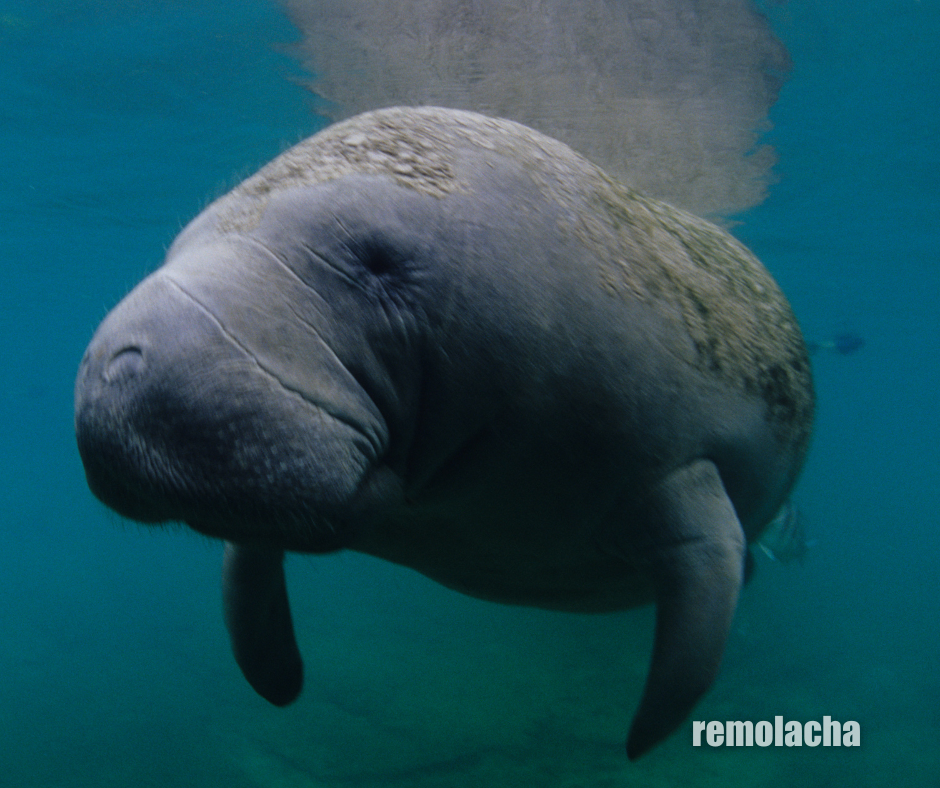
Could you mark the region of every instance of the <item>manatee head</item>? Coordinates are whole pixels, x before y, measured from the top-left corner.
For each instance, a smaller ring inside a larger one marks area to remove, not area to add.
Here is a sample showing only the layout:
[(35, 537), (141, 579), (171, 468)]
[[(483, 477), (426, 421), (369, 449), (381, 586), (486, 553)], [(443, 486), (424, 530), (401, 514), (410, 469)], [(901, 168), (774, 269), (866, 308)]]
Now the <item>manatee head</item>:
[[(123, 516), (144, 522), (182, 521), (204, 534), (235, 540), (261, 539), (295, 551), (320, 552), (342, 548), (378, 498), (395, 498), (395, 482), (379, 461), (389, 451), (389, 423), (373, 398), (396, 398), (366, 334), (377, 331), (373, 322), (355, 320), (356, 308), (365, 308), (343, 283), (352, 276), (341, 269), (377, 264), (376, 254), (395, 254), (389, 232), (370, 249), (338, 244), (333, 218), (346, 214), (332, 205), (330, 227), (309, 226), (275, 254), (271, 237), (219, 233), (214, 211), (190, 225), (170, 251), (165, 265), (135, 288), (102, 322), (83, 358), (76, 386), (76, 433), (89, 484), (96, 496)], [(291, 223), (316, 205), (299, 206), (296, 195), (286, 195), (282, 211), (276, 201), (266, 209), (268, 231), (291, 235)], [(321, 248), (325, 258), (291, 253), (306, 245)], [(386, 352), (396, 340), (385, 335)], [(338, 309), (347, 319), (334, 319)]]

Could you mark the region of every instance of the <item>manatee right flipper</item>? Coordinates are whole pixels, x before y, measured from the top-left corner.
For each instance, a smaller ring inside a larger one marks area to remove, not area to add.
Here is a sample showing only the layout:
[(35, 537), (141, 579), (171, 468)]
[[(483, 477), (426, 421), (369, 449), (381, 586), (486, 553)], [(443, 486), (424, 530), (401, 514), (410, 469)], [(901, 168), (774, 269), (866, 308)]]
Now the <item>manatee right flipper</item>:
[(303, 667), (292, 624), (283, 566), (284, 550), (267, 547), (239, 545), (225, 542), (223, 565), (223, 594), (225, 623), (229, 632), (234, 656), (245, 677), (258, 694), (276, 706), (284, 706), (295, 700), (301, 691), (303, 680)]
[(713, 462), (701, 459), (672, 473), (656, 490), (650, 501), (649, 522), (656, 530), (655, 546), (651, 555), (657, 598), (657, 613), (653, 655), (643, 695), (627, 740), (627, 756), (633, 761), (675, 731), (716, 678), (742, 583), (746, 549), (744, 533)]

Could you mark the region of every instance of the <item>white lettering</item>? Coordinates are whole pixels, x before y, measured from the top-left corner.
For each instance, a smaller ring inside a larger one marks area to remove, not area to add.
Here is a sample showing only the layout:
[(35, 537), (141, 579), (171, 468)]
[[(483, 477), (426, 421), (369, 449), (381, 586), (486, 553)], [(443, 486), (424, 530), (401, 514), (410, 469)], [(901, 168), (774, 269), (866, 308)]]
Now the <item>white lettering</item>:
[(753, 746), (753, 722), (749, 721), (727, 721), (726, 726), (726, 746)]
[(807, 721), (804, 726), (804, 740), (807, 746), (814, 747), (820, 743), (819, 735), (820, 725), (818, 721)]
[(824, 716), (822, 722), (811, 720), (804, 723), (794, 720), (784, 722), (784, 718), (778, 714), (772, 722), (765, 720), (755, 722), (746, 720), (709, 721), (693, 720), (692, 746), (702, 746), (703, 733), (706, 744), (711, 747), (726, 746), (730, 747), (751, 746), (767, 747), (772, 744), (776, 746), (799, 747), (805, 745), (810, 747), (825, 746), (860, 746), (860, 725), (856, 720), (842, 723), (828, 715)]
[(717, 721), (712, 721), (707, 724), (706, 740), (709, 745), (713, 747), (721, 745), (724, 740), (723, 729), (721, 723)]
[(860, 729), (858, 721), (847, 721), (843, 727), (843, 740), (842, 742), (844, 746), (860, 746)]
[(754, 739), (757, 745), (763, 747), (769, 746), (774, 740), (774, 728), (769, 721), (761, 721), (755, 724), (754, 735)]
[(803, 729), (801, 725), (798, 721), (788, 721), (785, 726), (786, 735), (785, 738), (785, 745), (789, 747), (792, 746), (803, 746), (802, 735)]

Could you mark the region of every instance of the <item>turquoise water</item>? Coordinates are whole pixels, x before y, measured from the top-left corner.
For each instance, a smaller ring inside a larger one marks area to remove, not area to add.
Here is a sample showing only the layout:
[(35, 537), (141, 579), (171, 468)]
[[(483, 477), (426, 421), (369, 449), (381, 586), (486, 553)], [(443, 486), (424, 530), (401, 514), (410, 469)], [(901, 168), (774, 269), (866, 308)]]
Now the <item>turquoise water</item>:
[(862, 733), (860, 748), (692, 748), (690, 724), (639, 764), (627, 764), (621, 744), (643, 680), (649, 651), (651, 612), (598, 617), (573, 617), (499, 607), (457, 596), (406, 571), (357, 556), (290, 559), (287, 570), (308, 673), (305, 694), (287, 711), (269, 707), (249, 690), (230, 657), (219, 608), (219, 546), (182, 530), (150, 532), (107, 513), (88, 493), (72, 436), (72, 384), (79, 358), (98, 321), (160, 258), (177, 231), (200, 207), (288, 145), (318, 128), (298, 65), (278, 48), (298, 36), (276, 7), (262, 2), (6, 2), (0, 5), (0, 84), (3, 88), (0, 200), (1, 465), (7, 482), (0, 489), (0, 779), (9, 786), (731, 786), (940, 785), (940, 592), (938, 514), (940, 510), (940, 266), (936, 250), (940, 241), (940, 6), (931, 1), (793, 2), (768, 7), (775, 31), (789, 48), (795, 68), (771, 114), (779, 177), (765, 203), (741, 216), (734, 232), (762, 258), (787, 291), (809, 337), (820, 340), (849, 330), (866, 338), (865, 347), (851, 355), (820, 353), (815, 359), (819, 405), (816, 441), (796, 498), (814, 544), (804, 565), (762, 562), (744, 597), (719, 682), (694, 715), (696, 720), (857, 719)]

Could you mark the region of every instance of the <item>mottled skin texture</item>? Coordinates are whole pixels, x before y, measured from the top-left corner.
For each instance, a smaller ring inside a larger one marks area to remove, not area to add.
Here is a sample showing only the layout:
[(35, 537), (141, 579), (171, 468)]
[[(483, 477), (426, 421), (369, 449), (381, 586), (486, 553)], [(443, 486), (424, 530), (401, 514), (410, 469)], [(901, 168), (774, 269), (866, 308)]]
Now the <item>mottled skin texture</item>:
[(805, 347), (790, 308), (767, 272), (743, 247), (714, 226), (619, 186), (569, 148), (518, 124), (450, 110), (402, 108), (369, 113), (332, 127), (291, 149), (206, 210), (181, 233), (160, 269), (138, 286), (102, 323), (83, 360), (75, 392), (78, 444), (92, 492), (121, 514), (145, 522), (180, 521), (227, 542), (223, 584), (227, 620), (237, 661), (256, 690), (277, 705), (293, 701), (303, 682), (282, 570), (283, 550), (322, 553), (347, 548), (409, 566), (458, 591), (496, 601), (574, 611), (610, 611), (656, 602), (657, 628), (650, 674), (627, 744), (631, 758), (647, 751), (677, 726), (715, 677), (739, 592), (746, 548), (789, 496), (811, 434), (813, 395)]

